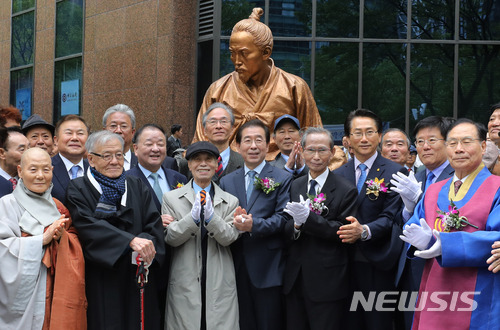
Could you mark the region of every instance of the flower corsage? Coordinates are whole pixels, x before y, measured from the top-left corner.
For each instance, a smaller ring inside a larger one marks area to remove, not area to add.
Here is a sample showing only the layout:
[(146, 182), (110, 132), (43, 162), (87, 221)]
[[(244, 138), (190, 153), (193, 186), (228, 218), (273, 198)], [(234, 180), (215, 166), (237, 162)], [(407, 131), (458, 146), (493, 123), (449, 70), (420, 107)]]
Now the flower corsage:
[(184, 186), (184, 185), (183, 183), (177, 182), (177, 184), (173, 186), (172, 185), (172, 189), (178, 189)]
[(307, 195), (310, 200), (310, 202), (309, 209), (313, 212), (319, 215), (325, 210), (326, 210), (328, 214), (328, 207), (323, 203), (326, 199), (326, 194), (322, 193), (319, 194), (315, 196), (313, 195)]
[(266, 193), (264, 194), (268, 194), (276, 189), (280, 184), (279, 182), (275, 182), (273, 178), (266, 177), (262, 179), (256, 176), (255, 180), (254, 185), (256, 189), (260, 189)]
[[(366, 190), (366, 194), (371, 200), (375, 200), (378, 199), (379, 195), (381, 192), (386, 193), (388, 189), (385, 184), (383, 177), (380, 181), (376, 176), (375, 179), (368, 180), (365, 182), (367, 186)], [(374, 197), (371, 197), (370, 194), (374, 194)]]
[(439, 210), (437, 211), (438, 215), (436, 219), (435, 227), (444, 232), (448, 232), (452, 229), (460, 230), (464, 227), (468, 225), (478, 229), (478, 227), (469, 222), (465, 216), (460, 216), (459, 211), (456, 206), (452, 200), (450, 200), (450, 204), (448, 207), (448, 212), (444, 212)]

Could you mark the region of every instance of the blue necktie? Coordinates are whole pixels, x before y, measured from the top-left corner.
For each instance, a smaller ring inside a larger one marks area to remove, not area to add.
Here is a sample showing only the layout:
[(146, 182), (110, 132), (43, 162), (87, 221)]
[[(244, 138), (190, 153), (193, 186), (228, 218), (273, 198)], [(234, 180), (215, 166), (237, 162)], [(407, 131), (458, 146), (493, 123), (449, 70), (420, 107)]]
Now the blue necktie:
[(254, 187), (254, 183), (255, 179), (256, 171), (252, 170), (247, 173), (249, 180), (246, 189), (247, 203), (248, 203)]
[(155, 194), (160, 202), (161, 204), (163, 194), (162, 190), (159, 184), (159, 174), (157, 173), (151, 173), (150, 176), (154, 180), (153, 189), (155, 193)]
[(429, 172), (429, 175), (428, 173), (425, 186), (425, 190), (427, 190), (427, 189), (433, 182), (433, 178), (434, 180), (435, 176), (433, 172)]
[(357, 187), (358, 193), (360, 193), (363, 186), (365, 182), (367, 177), (367, 173), (366, 172), (367, 166), (364, 164), (359, 164), (358, 167), (361, 171), (361, 174), (358, 180)]
[(70, 169), (71, 171), (71, 175), (72, 175), (71, 179), (73, 179), (77, 178), (78, 172), (80, 168), (79, 165), (75, 165)]
[(310, 186), (309, 190), (308, 195), (312, 195), (312, 196), (316, 197), (316, 190), (315, 188), (317, 184), (317, 181), (313, 179), (310, 182)]

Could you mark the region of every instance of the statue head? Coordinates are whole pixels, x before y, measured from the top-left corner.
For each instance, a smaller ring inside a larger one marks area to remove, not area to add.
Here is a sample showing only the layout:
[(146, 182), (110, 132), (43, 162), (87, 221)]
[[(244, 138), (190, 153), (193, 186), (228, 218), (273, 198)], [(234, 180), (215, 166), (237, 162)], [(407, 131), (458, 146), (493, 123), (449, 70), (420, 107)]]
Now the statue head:
[(247, 32), (251, 34), (254, 40), (255, 45), (262, 50), (269, 48), (270, 51), (272, 51), (273, 45), (273, 36), (271, 31), (269, 27), (260, 21), (260, 17), (262, 16), (264, 12), (262, 8), (257, 8), (253, 9), (251, 14), (248, 19), (244, 19), (235, 24), (232, 31), (232, 35), (238, 32)]

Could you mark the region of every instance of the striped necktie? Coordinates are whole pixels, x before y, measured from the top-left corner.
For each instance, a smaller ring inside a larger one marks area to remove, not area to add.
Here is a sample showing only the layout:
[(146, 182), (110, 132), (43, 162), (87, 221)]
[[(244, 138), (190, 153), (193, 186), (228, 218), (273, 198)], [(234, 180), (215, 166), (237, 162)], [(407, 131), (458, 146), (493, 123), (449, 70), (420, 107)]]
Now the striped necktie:
[(219, 156), (218, 159), (218, 166), (216, 170), (216, 173), (219, 178), (220, 178), (223, 172), (223, 164), (221, 156)]

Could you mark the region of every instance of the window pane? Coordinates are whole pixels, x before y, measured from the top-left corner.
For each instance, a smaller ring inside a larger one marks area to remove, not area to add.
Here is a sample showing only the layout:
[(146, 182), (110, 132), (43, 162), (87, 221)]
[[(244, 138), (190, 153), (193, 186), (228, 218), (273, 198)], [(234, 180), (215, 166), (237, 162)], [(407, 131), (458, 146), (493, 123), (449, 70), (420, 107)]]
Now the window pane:
[(275, 41), (271, 58), (274, 60), (275, 66), (285, 71), (296, 75), (302, 78), (310, 85), (311, 64), (310, 59), (310, 48), (311, 46), (309, 42), (281, 41)]
[(83, 0), (66, 0), (57, 3), (56, 16), (56, 58), (78, 53), (82, 53), (82, 41), (83, 33), (82, 35), (83, 15)]
[(362, 107), (369, 109), (378, 114), (384, 123), (384, 129), (391, 127), (395, 127), (404, 129), (405, 119), (405, 72), (406, 44), (364, 44), (363, 79)]
[(497, 83), (500, 78), (498, 71), (500, 64), (500, 59), (498, 55), (499, 46), (486, 46), (464, 45), (459, 47), (459, 75), (458, 117), (466, 117), (484, 124), (487, 124), (489, 117), (488, 109), (490, 105), (497, 103), (500, 99), (500, 84)]
[(34, 7), (35, 3), (35, 0), (13, 0), (12, 5), (12, 13), (14, 14), (18, 12), (26, 10), (31, 8)]
[(365, 2), (364, 38), (386, 38), (397, 39), (406, 38), (407, 31), (406, 26), (407, 17), (406, 16), (406, 1), (397, 1), (375, 0)]
[[(251, 14), (254, 7), (259, 7), (265, 10), (265, 1), (255, 1), (243, 0), (239, 1), (229, 0), (222, 0), (221, 17), (221, 35), (226, 36), (230, 36), (233, 26), (240, 20), (248, 18)], [(265, 13), (260, 19), (261, 22), (264, 22)]]
[(437, 115), (449, 117), (453, 117), (453, 64), (454, 52), (453, 45), (444, 45), (440, 44), (434, 45), (418, 44), (413, 46), (411, 56), (411, 82), (410, 105), (410, 127), (414, 127), (417, 121), (428, 116)]
[(76, 114), (80, 114), (81, 104), (81, 88), (82, 84), (81, 79), (81, 74), (82, 70), (81, 63), (82, 59), (79, 57), (61, 61), (55, 63), (54, 99), (54, 121), (57, 121), (61, 116), (72, 113)]
[(10, 98), (10, 103), (16, 107), (21, 111), (23, 121), (31, 115), (32, 97), (33, 75), (33, 68), (29, 68), (13, 71), (11, 73)]
[(454, 39), (454, 34), (455, 18), (454, 1), (430, 0), (420, 0), (412, 2), (412, 37), (419, 39)]
[(492, 40), (500, 38), (500, 6), (492, 1), (466, 1), (462, 0), (460, 8), (460, 39), (477, 40)]
[(269, 26), (274, 36), (288, 36), (292, 37), (311, 36), (311, 29), (312, 7), (311, 0), (288, 0), (286, 1), (271, 1), (269, 7)]
[(31, 64), (33, 63), (34, 39), (34, 11), (32, 11), (22, 15), (16, 16), (12, 18), (12, 36), (11, 59), (11, 68)]
[(324, 42), (316, 44), (315, 79), (315, 85), (314, 96), (324, 125), (343, 124), (348, 113), (357, 108), (358, 72), (358, 45), (353, 43), (334, 43)]
[(220, 77), (221, 77), (233, 71), (234, 71), (234, 66), (230, 58), (229, 44), (229, 40), (221, 40), (220, 43)]
[(317, 21), (316, 34), (319, 37), (349, 37), (354, 38), (359, 36), (358, 30), (359, 26), (359, 0), (317, 0), (317, 13), (316, 17)]

